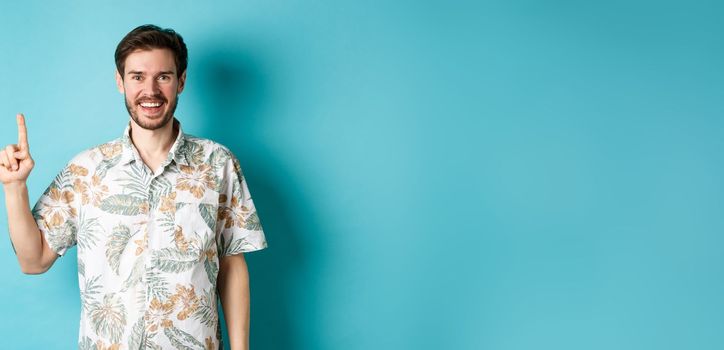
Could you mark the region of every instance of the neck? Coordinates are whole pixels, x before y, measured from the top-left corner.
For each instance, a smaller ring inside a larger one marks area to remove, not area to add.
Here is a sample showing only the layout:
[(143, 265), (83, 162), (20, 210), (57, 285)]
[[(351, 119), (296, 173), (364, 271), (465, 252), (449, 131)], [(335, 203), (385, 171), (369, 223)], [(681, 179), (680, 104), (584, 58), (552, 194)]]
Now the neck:
[(131, 140), (143, 159), (155, 159), (157, 158), (164, 159), (170, 150), (178, 134), (178, 127), (176, 127), (175, 118), (161, 128), (154, 130), (148, 130), (141, 127), (132, 119), (130, 120), (131, 126)]

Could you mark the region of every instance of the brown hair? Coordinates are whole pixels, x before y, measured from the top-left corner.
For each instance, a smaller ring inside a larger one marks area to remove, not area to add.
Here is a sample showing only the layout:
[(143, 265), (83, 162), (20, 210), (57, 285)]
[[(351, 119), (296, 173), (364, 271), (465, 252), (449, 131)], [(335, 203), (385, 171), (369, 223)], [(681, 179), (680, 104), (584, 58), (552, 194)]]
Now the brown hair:
[(169, 28), (164, 29), (154, 25), (149, 24), (142, 25), (134, 29), (123, 38), (118, 45), (115, 52), (115, 61), (117, 69), (122, 78), (124, 77), (125, 60), (131, 53), (137, 50), (149, 50), (158, 48), (163, 49), (168, 49), (173, 52), (177, 70), (177, 76), (180, 77), (187, 67), (188, 61), (188, 55), (187, 48), (181, 36), (173, 30)]

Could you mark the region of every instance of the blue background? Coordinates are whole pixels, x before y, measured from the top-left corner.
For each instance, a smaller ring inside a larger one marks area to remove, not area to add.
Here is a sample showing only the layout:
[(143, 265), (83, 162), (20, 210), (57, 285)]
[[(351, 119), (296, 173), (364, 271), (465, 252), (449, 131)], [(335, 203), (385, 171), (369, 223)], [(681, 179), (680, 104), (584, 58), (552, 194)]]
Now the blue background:
[[(79, 151), (119, 136), (129, 119), (115, 86), (113, 52), (119, 40), (134, 27), (148, 22), (175, 29), (184, 36), (190, 51), (187, 86), (176, 112), (186, 132), (225, 143), (240, 157), (269, 242), (269, 250), (248, 254), (252, 287), (252, 349), (719, 349), (724, 343), (724, 184), (724, 87), (724, 5), (717, 1), (342, 1), (237, 1), (13, 2), (0, 4), (0, 144), (16, 143), (15, 113), (25, 112), (36, 166), (28, 182), (33, 203), (65, 163)], [(0, 329), (4, 349), (75, 348), (77, 339), (79, 303), (74, 249), (43, 276), (22, 275), (7, 237), (0, 242)], [(6, 216), (0, 214), (0, 227), (7, 228)]]

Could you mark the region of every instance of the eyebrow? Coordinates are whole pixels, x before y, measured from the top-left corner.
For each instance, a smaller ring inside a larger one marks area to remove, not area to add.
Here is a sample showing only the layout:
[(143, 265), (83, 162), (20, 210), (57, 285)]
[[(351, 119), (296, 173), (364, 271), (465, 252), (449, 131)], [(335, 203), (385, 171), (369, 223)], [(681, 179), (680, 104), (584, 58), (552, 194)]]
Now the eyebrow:
[[(139, 75), (143, 75), (146, 73), (139, 71), (130, 71), (126, 73), (128, 74), (126, 75), (133, 75), (137, 74)], [(158, 75), (162, 75), (166, 74), (167, 75), (173, 74), (176, 72), (172, 71), (162, 71), (158, 73)]]

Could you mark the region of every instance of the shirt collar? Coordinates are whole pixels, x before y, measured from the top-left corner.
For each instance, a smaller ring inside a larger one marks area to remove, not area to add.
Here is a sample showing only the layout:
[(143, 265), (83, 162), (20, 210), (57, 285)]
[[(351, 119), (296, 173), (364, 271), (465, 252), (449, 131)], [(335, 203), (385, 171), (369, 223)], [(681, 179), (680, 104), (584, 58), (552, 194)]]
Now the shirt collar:
[[(189, 163), (186, 152), (186, 136), (183, 132), (180, 123), (174, 116), (173, 121), (173, 125), (174, 129), (178, 129), (178, 134), (169, 152), (167, 159), (163, 164), (166, 165), (172, 160), (178, 164), (189, 165)], [(131, 139), (131, 122), (129, 121), (121, 138), (122, 151), (120, 163), (124, 165), (134, 161), (140, 161), (141, 159), (136, 148)]]

